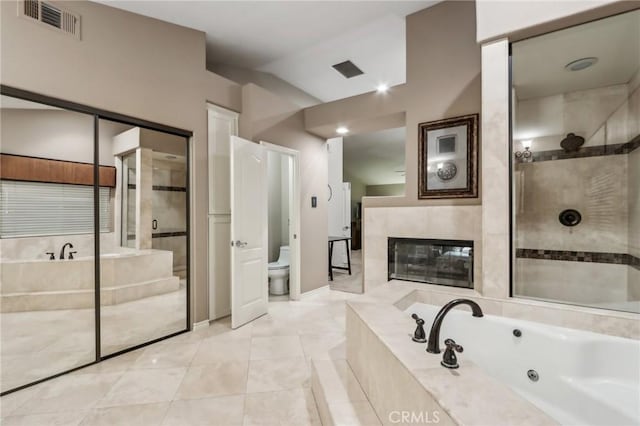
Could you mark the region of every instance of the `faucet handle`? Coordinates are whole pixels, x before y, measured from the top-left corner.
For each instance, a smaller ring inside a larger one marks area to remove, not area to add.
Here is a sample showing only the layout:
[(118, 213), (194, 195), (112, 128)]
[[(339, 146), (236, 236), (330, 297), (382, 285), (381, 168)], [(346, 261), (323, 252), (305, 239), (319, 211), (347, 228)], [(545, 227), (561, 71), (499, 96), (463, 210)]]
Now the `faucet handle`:
[(53, 252), (46, 252), (45, 254), (49, 255), (49, 260), (55, 260), (55, 256)]
[(76, 251), (70, 251), (68, 256), (68, 260), (73, 260), (74, 258), (74, 256), (72, 256), (78, 252)]
[(463, 352), (463, 348), (462, 346), (457, 344), (453, 339), (452, 339), (449, 338), (444, 341), (445, 346), (446, 344), (447, 349), (454, 350), (457, 352)]
[(463, 352), (463, 347), (457, 344), (454, 340), (449, 338), (445, 340), (446, 349), (443, 355), (443, 358), (441, 362), (442, 366), (449, 369), (455, 369), (459, 368), (459, 366), (455, 352)]
[(424, 319), (419, 318), (417, 314), (416, 315), (415, 313), (410, 316), (416, 321), (416, 328), (414, 332), (414, 334), (412, 338), (413, 341), (419, 343), (426, 343), (426, 334), (423, 326), (425, 323)]

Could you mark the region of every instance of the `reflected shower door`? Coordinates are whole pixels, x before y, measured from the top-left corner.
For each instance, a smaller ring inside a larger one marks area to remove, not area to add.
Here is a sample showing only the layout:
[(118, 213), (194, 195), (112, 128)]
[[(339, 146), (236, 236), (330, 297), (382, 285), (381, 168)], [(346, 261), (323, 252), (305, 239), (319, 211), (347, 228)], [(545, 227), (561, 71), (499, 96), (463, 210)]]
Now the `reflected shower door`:
[(100, 285), (101, 307), (100, 313), (101, 357), (107, 356), (150, 342), (187, 329), (186, 194), (187, 147), (186, 139), (166, 133), (100, 119), (100, 147), (110, 147), (106, 151), (118, 169), (115, 196), (110, 202), (115, 206), (114, 226), (119, 230), (117, 241), (101, 239)]

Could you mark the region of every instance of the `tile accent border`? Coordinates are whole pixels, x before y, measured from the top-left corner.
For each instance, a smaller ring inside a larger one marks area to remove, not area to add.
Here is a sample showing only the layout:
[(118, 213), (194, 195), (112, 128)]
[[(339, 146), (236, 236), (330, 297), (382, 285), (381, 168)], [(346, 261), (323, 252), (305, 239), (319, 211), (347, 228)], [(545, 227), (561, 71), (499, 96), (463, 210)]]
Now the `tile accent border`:
[[(158, 191), (162, 191), (181, 192), (186, 192), (186, 187), (167, 186), (157, 185), (153, 185), (151, 190)], [(128, 184), (128, 189), (136, 189), (136, 184)]]
[[(577, 152), (565, 152), (563, 149), (543, 151), (533, 151), (531, 159), (532, 162), (538, 162), (559, 160), (592, 157), (600, 156), (628, 154), (636, 149), (640, 148), (640, 135), (638, 135), (629, 142), (609, 145), (602, 145), (581, 147)], [(521, 159), (516, 162), (523, 163), (527, 162)]]
[(627, 265), (640, 270), (640, 258), (629, 254), (623, 253), (596, 252), (578, 251), (549, 250), (541, 249), (534, 249), (516, 248), (516, 258), (540, 259), (545, 260), (557, 260), (577, 262), (582, 262), (601, 263)]

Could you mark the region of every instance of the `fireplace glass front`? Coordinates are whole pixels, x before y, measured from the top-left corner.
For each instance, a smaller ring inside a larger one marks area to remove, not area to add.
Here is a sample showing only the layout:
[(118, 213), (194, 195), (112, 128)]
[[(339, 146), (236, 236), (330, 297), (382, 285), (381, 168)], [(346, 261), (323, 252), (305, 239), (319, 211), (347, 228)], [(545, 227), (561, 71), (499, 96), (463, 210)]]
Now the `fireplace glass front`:
[(409, 281), (468, 288), (473, 288), (473, 241), (430, 239), (402, 238), (388, 238), (388, 279)]

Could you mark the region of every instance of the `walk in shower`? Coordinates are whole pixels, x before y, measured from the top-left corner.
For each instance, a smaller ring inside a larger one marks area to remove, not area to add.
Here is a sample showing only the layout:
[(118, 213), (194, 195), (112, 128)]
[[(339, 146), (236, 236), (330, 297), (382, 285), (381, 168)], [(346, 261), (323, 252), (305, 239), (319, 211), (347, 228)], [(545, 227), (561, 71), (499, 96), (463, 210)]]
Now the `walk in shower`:
[(512, 240), (512, 294), (518, 296), (623, 311), (640, 312), (640, 10), (615, 16), (518, 42), (512, 44)]
[(188, 329), (188, 132), (110, 114), (4, 87), (0, 101), (2, 122), (0, 166), (0, 297), (1, 393), (5, 393), (79, 367), (100, 361), (106, 357)]

